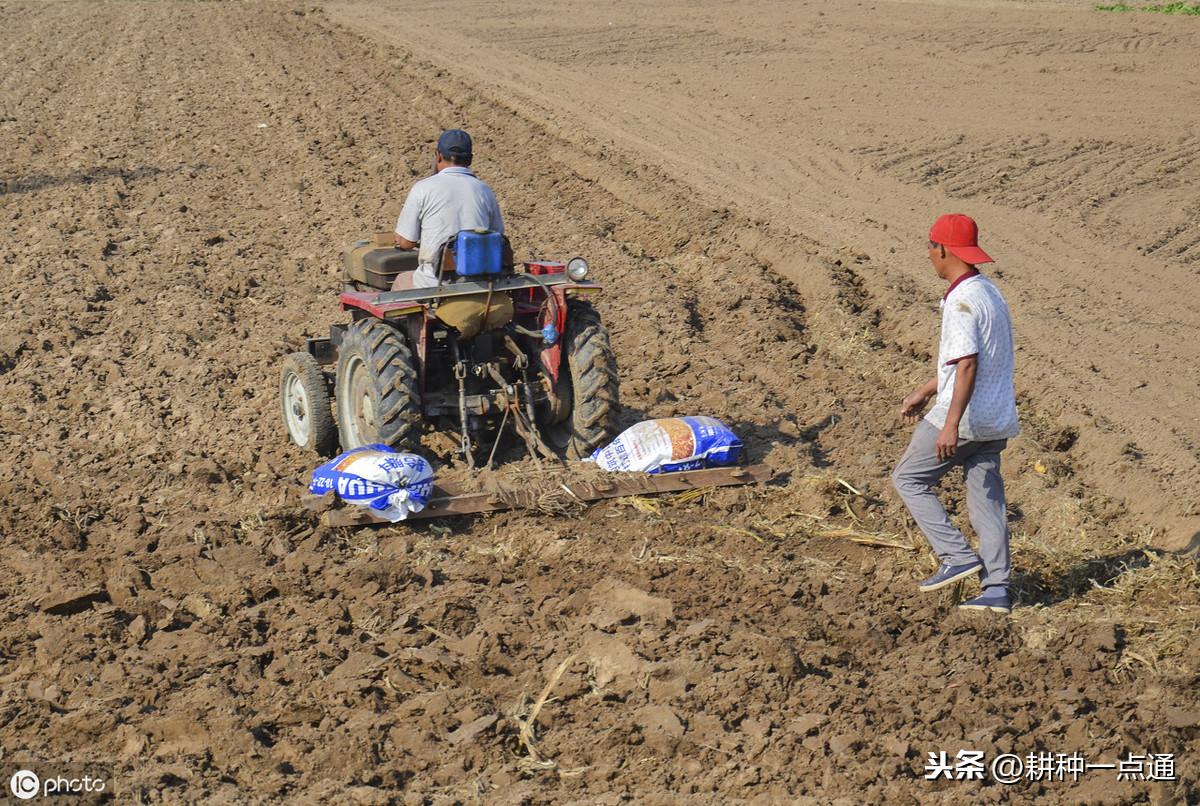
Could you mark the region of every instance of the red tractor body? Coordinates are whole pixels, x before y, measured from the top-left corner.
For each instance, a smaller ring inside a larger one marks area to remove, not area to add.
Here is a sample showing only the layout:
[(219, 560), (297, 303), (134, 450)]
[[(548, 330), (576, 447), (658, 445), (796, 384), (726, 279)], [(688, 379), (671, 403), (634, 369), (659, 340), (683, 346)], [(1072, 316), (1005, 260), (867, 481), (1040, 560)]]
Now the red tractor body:
[[(461, 451), (472, 465), (474, 445), (490, 439), (493, 449), (509, 417), (531, 450), (583, 458), (614, 435), (618, 388), (615, 362), (606, 330), (589, 300), (602, 287), (585, 279), (588, 266), (578, 258), (571, 261), (573, 280), (564, 263), (533, 261), (484, 276), (443, 272), (439, 286), (389, 291), (394, 276), (415, 266), (415, 254), (361, 241), (346, 252), (346, 284), (339, 301), (351, 322), (331, 326), (329, 338), (308, 338), (305, 352), (287, 357), (281, 387), (284, 421), (294, 442), (322, 453), (377, 443), (413, 448), (423, 428), (454, 429), (459, 433)], [(331, 389), (336, 403), (336, 428), (328, 395)]]

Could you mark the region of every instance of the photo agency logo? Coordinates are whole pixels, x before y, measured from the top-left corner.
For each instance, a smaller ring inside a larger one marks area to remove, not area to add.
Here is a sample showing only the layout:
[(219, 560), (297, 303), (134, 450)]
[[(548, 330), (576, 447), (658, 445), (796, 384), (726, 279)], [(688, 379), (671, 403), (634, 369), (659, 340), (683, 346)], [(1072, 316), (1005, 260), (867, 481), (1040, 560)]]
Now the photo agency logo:
[(11, 776), (9, 786), (13, 795), (22, 800), (28, 800), (40, 794), (41, 785), (39, 777), (33, 772), (29, 770), (18, 770)]
[(36, 765), (25, 763), (9, 777), (9, 791), (17, 800), (26, 801), (42, 798), (55, 798), (68, 797), (77, 802), (97, 802), (109, 795), (109, 776), (107, 772), (99, 770), (93, 765)]

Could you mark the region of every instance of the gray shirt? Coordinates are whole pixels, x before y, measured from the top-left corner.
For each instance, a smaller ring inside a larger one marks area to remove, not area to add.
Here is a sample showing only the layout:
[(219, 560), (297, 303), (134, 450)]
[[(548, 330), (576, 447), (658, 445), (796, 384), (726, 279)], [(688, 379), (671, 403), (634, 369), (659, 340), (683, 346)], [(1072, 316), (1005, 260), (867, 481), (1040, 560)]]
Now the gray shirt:
[(452, 166), (416, 183), (408, 195), (396, 224), (395, 233), (410, 241), (419, 243), (419, 266), (413, 281), (416, 288), (437, 286), (437, 276), (433, 263), (439, 247), (462, 230), (483, 229), (502, 233), (504, 229), (499, 207), (493, 191), (466, 167)]

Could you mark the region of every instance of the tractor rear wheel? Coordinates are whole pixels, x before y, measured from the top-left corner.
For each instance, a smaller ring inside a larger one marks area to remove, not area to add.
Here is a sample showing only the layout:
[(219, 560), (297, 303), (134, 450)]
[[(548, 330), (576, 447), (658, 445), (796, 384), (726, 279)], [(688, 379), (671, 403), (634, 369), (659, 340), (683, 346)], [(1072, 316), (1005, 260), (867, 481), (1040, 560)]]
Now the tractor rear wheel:
[(563, 405), (556, 412), (552, 412), (544, 428), (548, 440), (572, 459), (583, 459), (615, 437), (619, 398), (619, 384), (616, 362), (608, 332), (594, 308), (587, 302), (571, 301), (568, 305), (567, 322), (562, 347), (563, 361), (561, 365), (557, 392)]
[(334, 423), (326, 379), (320, 366), (313, 356), (307, 352), (296, 352), (286, 356), (282, 363), (280, 386), (280, 398), (284, 425), (292, 441), (302, 448), (323, 455), (330, 455), (337, 446), (337, 431)]
[(404, 335), (392, 326), (377, 318), (366, 318), (353, 323), (345, 332), (340, 346), (336, 377), (336, 395), (340, 441), (343, 451), (377, 442), (399, 449), (415, 447), (419, 436), (420, 424), (420, 406), (417, 367)]

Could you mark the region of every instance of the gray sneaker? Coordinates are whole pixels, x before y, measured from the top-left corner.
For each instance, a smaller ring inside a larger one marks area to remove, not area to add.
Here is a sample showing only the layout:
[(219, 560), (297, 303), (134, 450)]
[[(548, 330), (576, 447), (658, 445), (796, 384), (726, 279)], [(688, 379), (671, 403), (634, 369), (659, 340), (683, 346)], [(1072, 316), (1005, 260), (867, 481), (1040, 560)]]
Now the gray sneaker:
[(953, 566), (943, 563), (936, 573), (919, 583), (919, 591), (924, 592), (931, 592), (978, 573), (982, 570), (982, 563), (977, 560), (975, 562), (961, 565)]
[(985, 591), (981, 595), (961, 602), (958, 606), (959, 610), (972, 611), (988, 611), (1006, 614), (1011, 613), (1011, 601), (1006, 593), (990, 593)]

